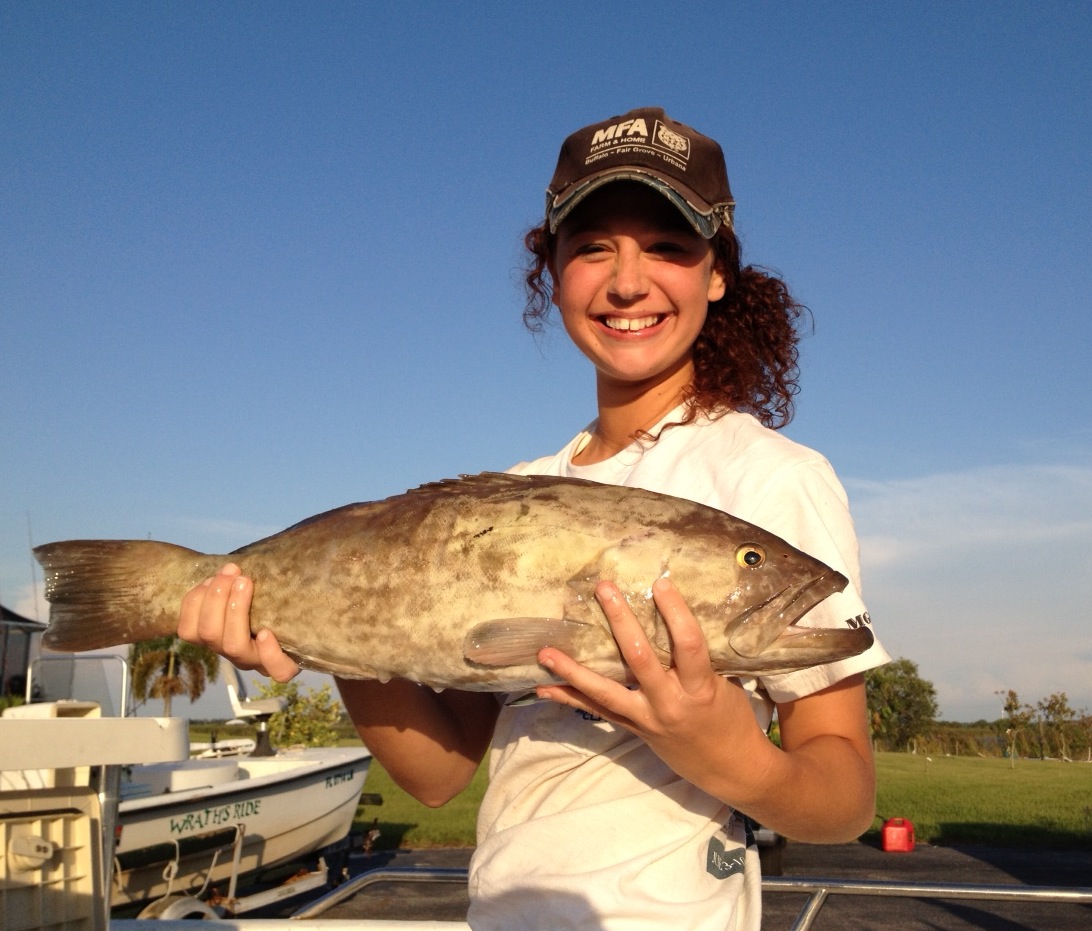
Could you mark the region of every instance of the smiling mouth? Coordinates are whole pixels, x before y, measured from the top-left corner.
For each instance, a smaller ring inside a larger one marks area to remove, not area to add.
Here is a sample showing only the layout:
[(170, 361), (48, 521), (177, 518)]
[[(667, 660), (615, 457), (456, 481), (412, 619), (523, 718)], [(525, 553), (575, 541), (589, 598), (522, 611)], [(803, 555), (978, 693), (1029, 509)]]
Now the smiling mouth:
[(603, 325), (610, 329), (618, 331), (635, 332), (656, 326), (665, 319), (665, 315), (660, 314), (634, 318), (629, 318), (605, 315), (598, 318)]

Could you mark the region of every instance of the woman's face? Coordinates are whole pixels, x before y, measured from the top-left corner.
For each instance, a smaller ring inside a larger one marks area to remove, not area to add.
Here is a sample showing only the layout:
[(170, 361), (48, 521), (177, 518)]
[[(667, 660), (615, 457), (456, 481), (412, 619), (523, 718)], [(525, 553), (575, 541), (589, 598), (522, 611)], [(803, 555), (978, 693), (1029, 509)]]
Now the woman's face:
[(724, 297), (725, 279), (716, 266), (710, 243), (697, 234), (678, 210), (664, 196), (640, 182), (612, 182), (587, 197), (560, 225), (550, 271), (554, 282), (553, 297), (570, 338), (596, 367), (599, 385), (641, 389), (668, 384), (680, 391), (693, 381), (692, 347), (705, 322), (709, 302)]

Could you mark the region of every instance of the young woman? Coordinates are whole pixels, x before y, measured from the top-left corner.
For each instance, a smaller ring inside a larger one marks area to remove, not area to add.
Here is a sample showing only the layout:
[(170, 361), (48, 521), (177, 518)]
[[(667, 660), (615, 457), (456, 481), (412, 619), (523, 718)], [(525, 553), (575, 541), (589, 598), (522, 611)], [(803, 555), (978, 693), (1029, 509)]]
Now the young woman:
[[(542, 649), (538, 660), (566, 684), (539, 688), (537, 704), (508, 706), (501, 695), (429, 690), (404, 681), (340, 680), (341, 695), (362, 739), (402, 787), (428, 805), (439, 806), (465, 788), (488, 749), (491, 781), (479, 813), (478, 844), (471, 866), (469, 922), (480, 929), (637, 928), (760, 928), (760, 869), (747, 817), (798, 841), (837, 842), (858, 836), (874, 815), (874, 781), (862, 673), (888, 660), (880, 644), (854, 659), (786, 675), (740, 681), (713, 674), (702, 634), (679, 592), (664, 578), (653, 585), (653, 595), (673, 637), (674, 664), (662, 666), (619, 591), (605, 580), (596, 593), (638, 685), (632, 689), (602, 678), (553, 648)], [(556, 454), (514, 467), (516, 472), (574, 476), (649, 489), (699, 501), (759, 524), (847, 575), (851, 585), (809, 612), (803, 623), (826, 628), (870, 623), (860, 592), (857, 544), (843, 489), (826, 460), (775, 431), (790, 419), (796, 384), (796, 320), (801, 312), (782, 282), (741, 263), (724, 160), (718, 143), (648, 107), (581, 129), (565, 140), (548, 196), (545, 223), (529, 233), (527, 324), (536, 329), (555, 305), (571, 339), (595, 367), (598, 418)], [(252, 637), (248, 619), (252, 583), (229, 566), (186, 596), (178, 629), (182, 638), (206, 644), (237, 664), (285, 681), (299, 670), (266, 630)], [(780, 729), (780, 748), (765, 736), (776, 708)]]

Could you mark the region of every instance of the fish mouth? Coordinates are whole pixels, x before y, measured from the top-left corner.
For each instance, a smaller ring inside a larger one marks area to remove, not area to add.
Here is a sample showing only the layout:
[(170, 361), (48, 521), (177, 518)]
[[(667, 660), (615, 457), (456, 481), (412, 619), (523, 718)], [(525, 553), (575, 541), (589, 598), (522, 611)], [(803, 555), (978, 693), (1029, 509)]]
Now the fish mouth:
[(843, 591), (848, 584), (848, 579), (837, 571), (831, 570), (795, 585), (788, 586), (764, 602), (742, 613), (732, 622), (728, 640), (734, 650), (743, 657), (756, 657), (761, 654), (803, 616), (830, 595)]

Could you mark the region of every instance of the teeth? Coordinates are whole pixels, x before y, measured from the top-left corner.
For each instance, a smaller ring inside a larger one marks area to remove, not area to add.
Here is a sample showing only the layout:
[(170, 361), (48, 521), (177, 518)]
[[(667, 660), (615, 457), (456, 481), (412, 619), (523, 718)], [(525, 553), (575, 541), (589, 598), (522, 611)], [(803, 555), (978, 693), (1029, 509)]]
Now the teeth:
[(631, 319), (627, 318), (609, 317), (604, 317), (603, 321), (607, 327), (617, 330), (626, 331), (635, 331), (654, 326), (660, 321), (661, 317), (658, 315), (647, 316), (647, 317)]

